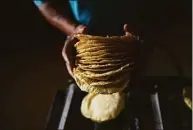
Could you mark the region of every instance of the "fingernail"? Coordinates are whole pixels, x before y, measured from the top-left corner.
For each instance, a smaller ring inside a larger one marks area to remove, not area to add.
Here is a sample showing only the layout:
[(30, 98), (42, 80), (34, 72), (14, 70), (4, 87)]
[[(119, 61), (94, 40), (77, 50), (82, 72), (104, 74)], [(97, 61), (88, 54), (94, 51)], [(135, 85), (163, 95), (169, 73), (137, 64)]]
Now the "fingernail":
[(84, 27), (83, 30), (83, 32), (86, 32), (87, 31), (87, 27)]
[(125, 24), (124, 27), (125, 30), (128, 30), (128, 24)]

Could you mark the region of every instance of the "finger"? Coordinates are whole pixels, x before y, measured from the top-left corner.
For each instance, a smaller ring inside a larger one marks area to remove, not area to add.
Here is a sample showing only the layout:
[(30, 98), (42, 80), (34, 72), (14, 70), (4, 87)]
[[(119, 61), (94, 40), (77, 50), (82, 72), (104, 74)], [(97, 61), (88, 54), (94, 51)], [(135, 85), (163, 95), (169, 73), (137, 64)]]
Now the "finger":
[(75, 33), (87, 33), (88, 29), (87, 27), (82, 25), (83, 26), (78, 27)]
[(76, 39), (72, 37), (68, 39), (67, 39), (63, 48), (62, 53), (64, 59), (66, 63), (70, 63), (70, 62), (72, 59), (72, 50), (74, 46), (75, 42), (76, 44)]
[(131, 36), (132, 35), (129, 31), (129, 29), (128, 24), (124, 24), (124, 27), (123, 28), (126, 36)]
[(66, 62), (66, 65), (68, 73), (73, 77), (73, 72), (74, 64), (71, 59), (74, 59), (72, 58), (68, 58), (69, 60), (69, 62)]
[(72, 65), (71, 65), (67, 63), (66, 64), (67, 70), (71, 77), (74, 77), (73, 73), (73, 69)]
[(68, 56), (67, 57), (68, 50), (67, 49), (70, 43), (69, 44), (70, 40), (69, 39), (71, 38), (69, 38), (65, 41), (64, 46), (62, 50), (62, 55), (66, 63), (69, 63)]
[(73, 78), (73, 73), (72, 72), (75, 65), (74, 64), (74, 60), (72, 52), (73, 47), (76, 42), (76, 38), (75, 40), (72, 36), (72, 38), (70, 38), (66, 41), (63, 49), (62, 52), (63, 57), (66, 63), (66, 64), (67, 69), (69, 73)]
[(88, 28), (86, 27), (85, 26), (82, 30), (82, 34), (83, 32), (84, 34), (88, 32)]

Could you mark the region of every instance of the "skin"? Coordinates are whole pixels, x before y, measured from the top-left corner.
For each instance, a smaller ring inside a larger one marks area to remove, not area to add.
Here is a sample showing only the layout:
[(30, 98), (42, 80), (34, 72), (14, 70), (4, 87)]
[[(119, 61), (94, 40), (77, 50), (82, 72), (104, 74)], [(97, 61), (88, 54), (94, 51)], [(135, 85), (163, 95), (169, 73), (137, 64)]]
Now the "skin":
[[(85, 25), (80, 24), (76, 21), (74, 21), (67, 16), (68, 15), (63, 15), (61, 14), (55, 9), (50, 5), (47, 3), (46, 3), (42, 5), (38, 7), (38, 8), (43, 16), (47, 19), (48, 22), (57, 28), (62, 32), (67, 35), (70, 36), (65, 42), (62, 52), (62, 55), (65, 61), (67, 69), (70, 75), (73, 77), (73, 75), (72, 71), (75, 66), (74, 61), (73, 46), (77, 41), (78, 40), (74, 38), (73, 35), (78, 33), (82, 33), (86, 34), (88, 29)], [(128, 23), (123, 26), (123, 30), (125, 31), (125, 35), (128, 36), (132, 34), (129, 31)]]

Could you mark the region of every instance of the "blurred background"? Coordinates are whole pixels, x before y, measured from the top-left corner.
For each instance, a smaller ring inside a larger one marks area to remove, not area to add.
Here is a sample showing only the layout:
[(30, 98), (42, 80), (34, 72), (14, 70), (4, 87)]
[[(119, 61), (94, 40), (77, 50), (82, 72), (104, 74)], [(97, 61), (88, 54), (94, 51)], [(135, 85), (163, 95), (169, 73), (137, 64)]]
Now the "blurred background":
[[(33, 4), (33, 1), (27, 0), (5, 1), (0, 4), (1, 29), (0, 30), (1, 35), (0, 70), (1, 77), (0, 86), (0, 130), (43, 130), (48, 112), (54, 97), (56, 93), (59, 89), (63, 89), (68, 86), (68, 79), (70, 78), (65, 68), (61, 53), (65, 38), (65, 36), (60, 32), (47, 23)], [(177, 75), (178, 73), (176, 69), (173, 65), (172, 61), (168, 54), (167, 50), (169, 49), (176, 58), (181, 69), (185, 77), (191, 77), (192, 73), (192, 40), (191, 1), (164, 1), (151, 3), (153, 2), (149, 0), (147, 2), (147, 13), (150, 13), (147, 18), (152, 24), (152, 30), (159, 30), (156, 32), (149, 32), (152, 38), (157, 40), (155, 44), (161, 46), (154, 49), (150, 59), (148, 71), (149, 75), (156, 75), (160, 76), (167, 75)]]

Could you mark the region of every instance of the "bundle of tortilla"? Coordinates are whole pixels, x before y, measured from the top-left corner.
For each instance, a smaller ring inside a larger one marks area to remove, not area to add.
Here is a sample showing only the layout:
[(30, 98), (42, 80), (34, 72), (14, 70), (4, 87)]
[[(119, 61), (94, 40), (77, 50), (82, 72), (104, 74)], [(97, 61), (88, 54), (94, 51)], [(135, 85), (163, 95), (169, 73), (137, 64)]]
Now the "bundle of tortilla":
[(109, 37), (95, 36), (80, 34), (74, 35), (79, 41), (75, 45), (77, 52), (75, 63), (76, 67), (73, 71), (75, 80), (80, 89), (89, 93), (108, 94), (119, 92), (122, 92), (128, 84), (130, 79), (130, 75), (135, 66), (134, 55), (135, 57), (135, 49), (134, 49), (136, 45), (134, 37), (130, 36), (115, 36)]
[(192, 88), (190, 87), (187, 87), (183, 88), (183, 95), (184, 101), (187, 107), (192, 110)]
[(135, 48), (137, 44), (135, 39), (131, 36), (117, 36), (109, 37), (95, 36), (80, 34), (74, 35), (79, 41), (74, 45), (76, 49), (77, 53), (75, 61), (75, 67), (73, 71), (75, 81), (81, 90), (90, 93), (82, 100), (81, 111), (85, 117), (97, 122), (101, 122), (110, 120), (116, 118), (124, 108), (124, 95), (123, 90), (128, 86), (130, 79), (131, 73), (135, 67), (135, 57), (136, 53)]

